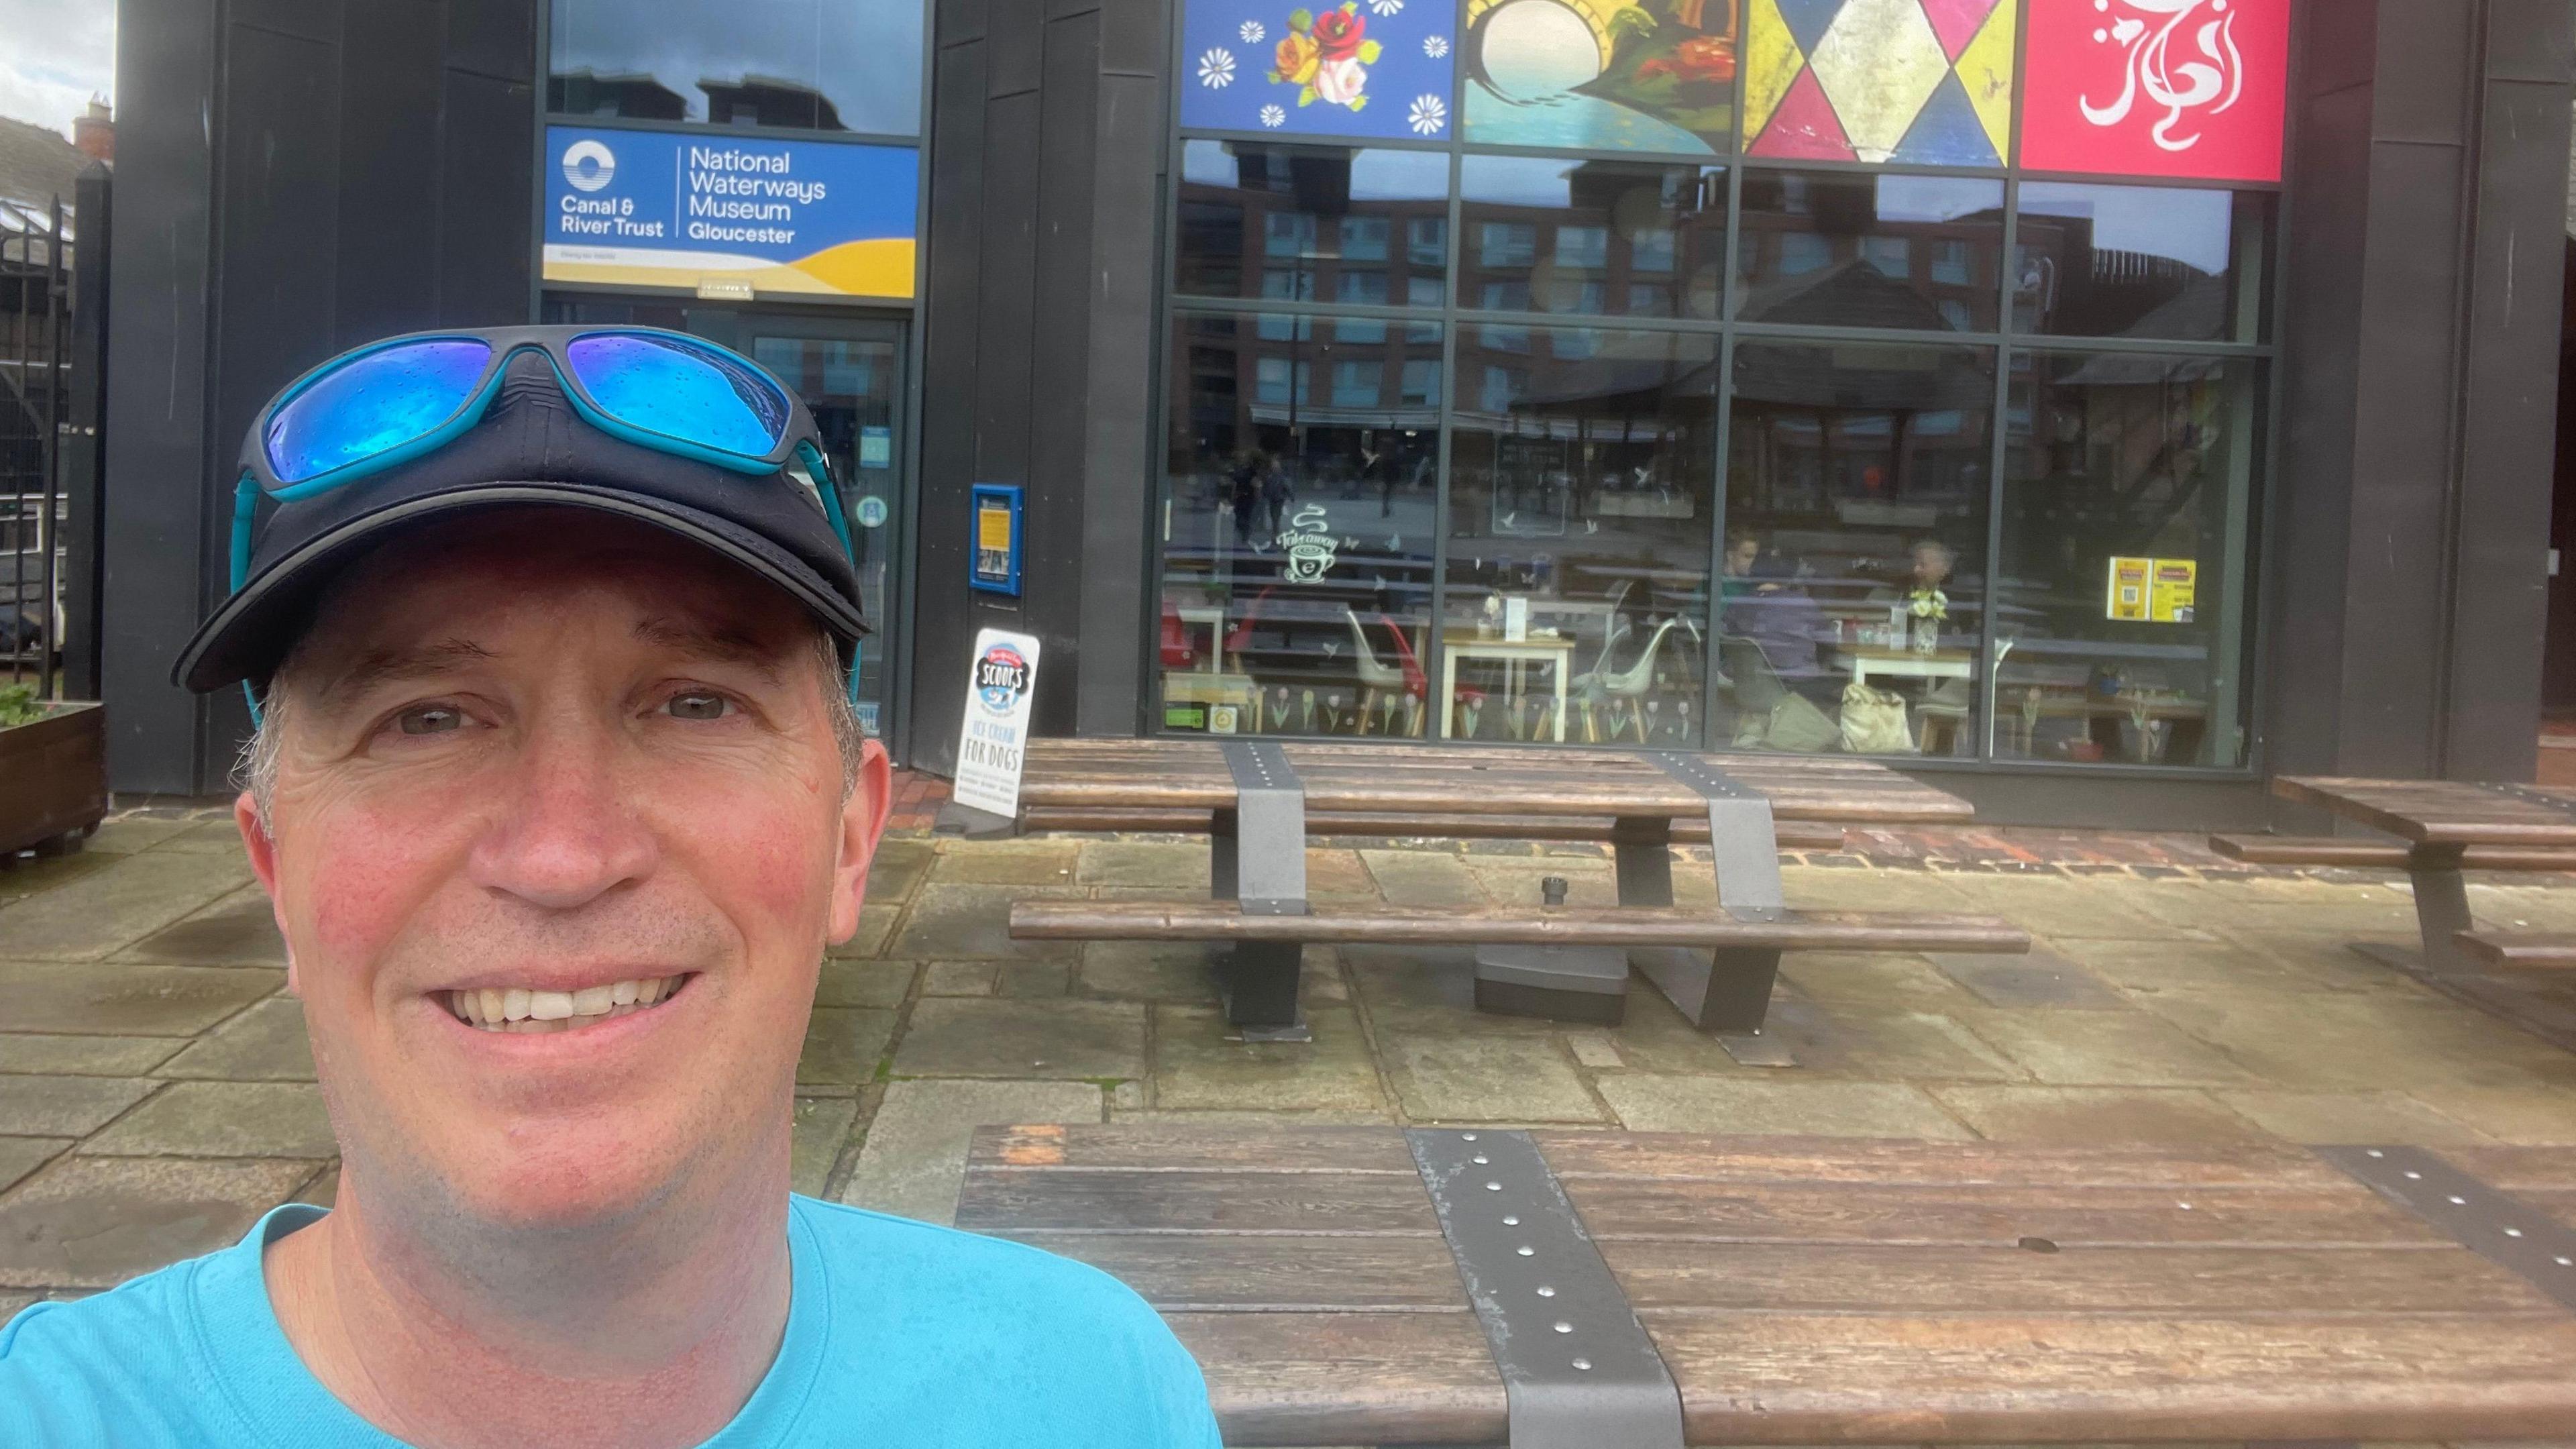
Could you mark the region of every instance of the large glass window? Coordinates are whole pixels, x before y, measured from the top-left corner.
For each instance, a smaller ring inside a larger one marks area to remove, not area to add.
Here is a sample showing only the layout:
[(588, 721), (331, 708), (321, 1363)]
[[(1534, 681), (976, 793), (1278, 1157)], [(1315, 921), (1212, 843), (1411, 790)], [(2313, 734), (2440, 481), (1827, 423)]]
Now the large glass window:
[(1996, 331), (2004, 238), (2004, 185), (2000, 180), (1921, 175), (1755, 169), (1745, 173), (1737, 314), (1748, 321), (1788, 325), (1885, 328), (1918, 331)]
[(1174, 318), (1168, 365), (1168, 432), (1158, 648), (1161, 724), (1174, 731), (1219, 733), (1422, 735), (1430, 718), (1427, 660), (1438, 469), (1440, 326), (1400, 326), (1306, 315), (1182, 312)]
[(2263, 261), (2270, 197), (2213, 190), (2028, 181), (2021, 186), (2014, 282), (2015, 330), (2066, 336), (2127, 337), (2167, 340), (2253, 342), (2261, 339)]
[(1725, 243), (1726, 177), (1719, 167), (1659, 166), (1627, 161), (1468, 155), (1461, 162), (1462, 226), (1469, 242), (1461, 259), (1462, 305), (1473, 308), (1664, 317), (1716, 315)]
[(1560, 328), (1496, 329), (1467, 326), (1460, 333), (1457, 364), (1480, 383), (1472, 408), (1461, 407), (1453, 429), (1443, 644), (1443, 734), (1490, 739), (1607, 741), (1694, 748), (1702, 743), (1718, 389), (1719, 340), (1708, 334)]
[(1280, 146), (1196, 140), (1184, 144), (1176, 280), (1179, 291), (1205, 296), (1389, 306), (1438, 306), (1445, 300), (1448, 158), (1433, 152), (1313, 146)]
[(2015, 356), (1996, 603), (2000, 661), (1996, 676), (1995, 753), (2006, 758), (2233, 766), (2244, 762), (2246, 696), (2240, 663), (2248, 619), (2245, 591), (2263, 369), (2258, 360), (2161, 356), (2129, 352), (2071, 352)]
[(1739, 342), (1733, 368), (1720, 659), (1723, 743), (1789, 750), (1974, 755), (1985, 583), (1983, 558), (1993, 439), (1994, 351), (1986, 348)]
[(549, 109), (557, 113), (912, 136), (919, 134), (924, 6), (916, 0), (851, 5), (840, 0), (763, 0), (755, 5), (709, 0), (552, 0)]

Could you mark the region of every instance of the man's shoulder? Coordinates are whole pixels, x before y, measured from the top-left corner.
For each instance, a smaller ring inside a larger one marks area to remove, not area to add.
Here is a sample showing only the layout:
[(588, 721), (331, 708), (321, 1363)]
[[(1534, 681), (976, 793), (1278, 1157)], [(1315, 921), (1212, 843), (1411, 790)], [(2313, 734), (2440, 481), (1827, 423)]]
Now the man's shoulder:
[(107, 1442), (85, 1434), (104, 1434), (112, 1427), (124, 1442), (180, 1442), (151, 1437), (151, 1426), (177, 1431), (169, 1416), (195, 1400), (198, 1374), (189, 1355), (196, 1336), (190, 1309), (195, 1279), (206, 1260), (196, 1258), (140, 1276), (112, 1290), (76, 1300), (40, 1302), (25, 1308), (0, 1328), (0, 1403), (8, 1406), (5, 1417), (42, 1427), (38, 1442)]
[(1062, 1445), (1213, 1446), (1217, 1438), (1198, 1367), (1152, 1307), (1123, 1283), (1098, 1269), (1029, 1246), (908, 1219), (797, 1197), (793, 1212), (813, 1232), (830, 1292), (834, 1350), (870, 1368), (845, 1382), (866, 1382), (909, 1406), (945, 1405), (960, 1421), (943, 1427), (959, 1442), (1013, 1442), (1020, 1429)]

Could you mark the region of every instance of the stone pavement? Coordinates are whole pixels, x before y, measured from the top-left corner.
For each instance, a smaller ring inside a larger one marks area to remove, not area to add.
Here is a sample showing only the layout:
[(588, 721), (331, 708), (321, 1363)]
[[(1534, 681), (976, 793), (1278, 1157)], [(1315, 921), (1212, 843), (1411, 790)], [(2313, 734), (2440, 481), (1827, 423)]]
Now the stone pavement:
[[(1196, 950), (1121, 944), (1012, 943), (1003, 924), (1021, 895), (1196, 898), (1205, 892), (1207, 848), (1178, 840), (1086, 837), (971, 843), (914, 835), (885, 843), (857, 938), (827, 960), (803, 1060), (793, 1168), (799, 1190), (939, 1221), (953, 1213), (967, 1133), (977, 1124), (1154, 1118), (1527, 1124), (2050, 1141), (2576, 1142), (2576, 1058), (2349, 952), (2350, 939), (2409, 940), (2411, 899), (2393, 873), (2259, 871), (2221, 865), (2174, 838), (1962, 832), (1860, 841), (1857, 854), (1793, 858), (1785, 877), (1793, 906), (1988, 911), (2028, 927), (2045, 948), (2031, 959), (1814, 954), (1790, 956), (1773, 1021), (1797, 1066), (1741, 1066), (1640, 983), (1621, 1029), (1567, 1027), (1473, 1012), (1465, 952), (1313, 950), (1305, 988), (1311, 1046), (1229, 1043)], [(331, 1198), (335, 1154), (297, 1004), (283, 993), (283, 952), (226, 815), (168, 810), (121, 815), (77, 855), (0, 868), (0, 1317), (39, 1296), (80, 1294), (231, 1240), (275, 1202)], [(1611, 861), (1594, 848), (1370, 843), (1309, 853), (1316, 897), (1427, 903), (1535, 902), (1543, 874), (1569, 876), (1575, 904), (1612, 899)], [(2576, 931), (2576, 883), (2522, 876), (2471, 888), (2481, 918)], [(1712, 900), (1704, 867), (1681, 882)]]

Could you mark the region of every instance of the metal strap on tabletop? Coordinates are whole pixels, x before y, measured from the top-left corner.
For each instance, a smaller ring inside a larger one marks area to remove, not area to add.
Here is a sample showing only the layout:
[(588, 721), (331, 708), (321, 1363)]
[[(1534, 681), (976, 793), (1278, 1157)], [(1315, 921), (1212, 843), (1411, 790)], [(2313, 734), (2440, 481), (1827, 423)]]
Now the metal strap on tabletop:
[(1648, 751), (1643, 755), (1667, 774), (1699, 793), (1706, 800), (1720, 905), (1744, 919), (1766, 919), (1781, 909), (1784, 900), (1777, 854), (1777, 839), (1771, 804), (1766, 795), (1733, 779), (1702, 755), (1676, 751)]
[(2316, 1153), (2392, 1202), (2411, 1211), (2473, 1251), (2529, 1281), (2538, 1290), (2569, 1309), (2576, 1310), (2576, 1231), (2469, 1175), (2433, 1153), (2418, 1147), (2316, 1147)]
[(1217, 831), (1217, 851), (1233, 854), (1231, 873), (1222, 859), (1218, 862), (1218, 885), (1232, 884), (1241, 911), (1248, 915), (1308, 915), (1305, 862), (1306, 832), (1302, 781), (1279, 744), (1235, 739), (1220, 746), (1237, 792), (1233, 832)]
[(2548, 793), (2531, 785), (2507, 782), (2486, 782), (2482, 788), (2528, 803), (2544, 806), (2576, 818), (2576, 801), (2563, 796)]
[(1405, 1135), (1507, 1390), (1510, 1449), (1682, 1449), (1684, 1438), (1680, 1394), (1666, 1366), (1535, 1143), (1524, 1132), (1415, 1129)]

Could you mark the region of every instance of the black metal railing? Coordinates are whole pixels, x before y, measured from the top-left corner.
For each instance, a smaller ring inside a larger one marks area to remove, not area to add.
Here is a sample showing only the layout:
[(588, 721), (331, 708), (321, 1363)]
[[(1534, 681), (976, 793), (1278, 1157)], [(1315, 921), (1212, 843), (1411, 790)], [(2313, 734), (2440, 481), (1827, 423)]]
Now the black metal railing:
[[(66, 665), (94, 647), (93, 598), (81, 590), (75, 619), (71, 542), (76, 532), (94, 538), (93, 519), (74, 510), (95, 508), (97, 490), (84, 484), (74, 460), (91, 465), (97, 454), (96, 413), (75, 401), (81, 381), (73, 363), (80, 322), (74, 293), (103, 299), (103, 285), (78, 286), (81, 257), (74, 208), (58, 195), (42, 207), (0, 199), (0, 685), (31, 685), (40, 699), (94, 691), (94, 671)], [(105, 203), (104, 167), (97, 177), (83, 180), (82, 195)]]

